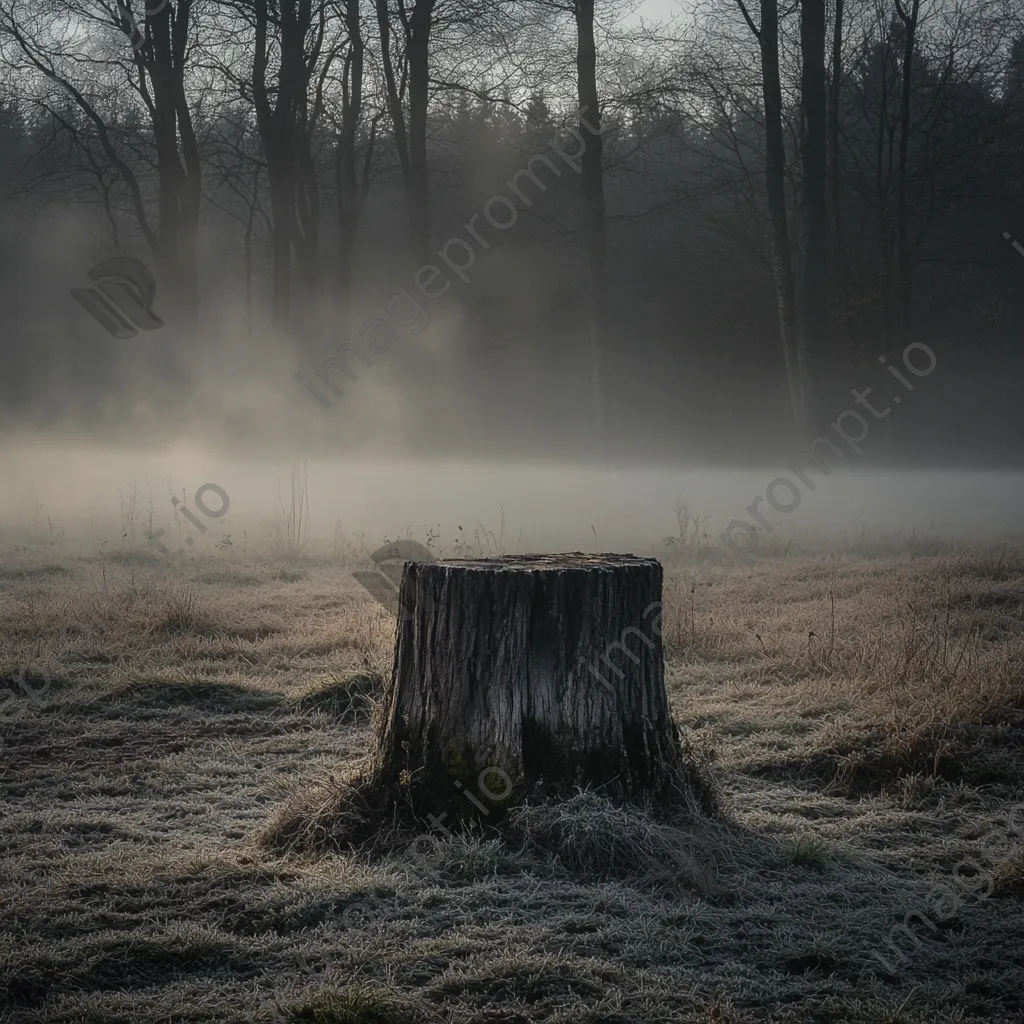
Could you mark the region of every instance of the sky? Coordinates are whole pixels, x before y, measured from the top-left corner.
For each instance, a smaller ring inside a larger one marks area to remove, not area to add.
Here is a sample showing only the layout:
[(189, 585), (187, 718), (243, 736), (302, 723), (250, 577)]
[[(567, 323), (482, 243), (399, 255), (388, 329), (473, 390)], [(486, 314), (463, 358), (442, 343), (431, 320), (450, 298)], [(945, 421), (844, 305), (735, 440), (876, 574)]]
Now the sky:
[(642, 0), (636, 13), (635, 17), (639, 17), (649, 21), (666, 19), (677, 14), (680, 8), (679, 0)]

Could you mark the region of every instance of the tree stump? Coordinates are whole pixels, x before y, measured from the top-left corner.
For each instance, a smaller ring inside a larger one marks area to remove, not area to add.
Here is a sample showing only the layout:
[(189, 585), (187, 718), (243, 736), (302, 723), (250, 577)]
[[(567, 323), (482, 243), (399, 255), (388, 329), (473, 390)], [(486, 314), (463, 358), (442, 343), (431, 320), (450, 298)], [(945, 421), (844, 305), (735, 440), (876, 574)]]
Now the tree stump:
[(592, 786), (614, 800), (679, 802), (681, 795), (709, 799), (671, 718), (664, 683), (661, 632), (662, 567), (657, 560), (626, 555), (573, 553), (405, 563), (399, 603), (409, 613), (399, 621), (393, 673), (377, 735), (374, 785), (392, 793), (404, 791), (417, 810), (452, 812), (463, 818), (479, 809), (507, 808), (530, 796), (568, 796), (578, 787)]

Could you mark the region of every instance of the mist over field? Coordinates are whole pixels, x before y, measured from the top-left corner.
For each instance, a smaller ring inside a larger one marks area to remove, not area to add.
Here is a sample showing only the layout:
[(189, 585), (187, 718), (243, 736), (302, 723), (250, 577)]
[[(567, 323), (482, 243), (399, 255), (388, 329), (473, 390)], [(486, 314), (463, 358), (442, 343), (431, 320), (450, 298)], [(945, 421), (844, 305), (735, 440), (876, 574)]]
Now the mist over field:
[[(701, 521), (702, 542), (722, 546), (721, 534), (733, 520), (743, 520), (797, 544), (829, 546), (836, 551), (866, 540), (1001, 540), (1019, 538), (1024, 497), (1024, 475), (1011, 471), (872, 468), (868, 455), (824, 474), (809, 462), (803, 465), (804, 482), (785, 464), (744, 469), (516, 461), (501, 462), (390, 458), (306, 460), (311, 533), (324, 543), (339, 535), (372, 547), (404, 535), (422, 539), (433, 530), (447, 543), (490, 532), (489, 547), (517, 551), (663, 549), (666, 538), (679, 537), (678, 506)], [(129, 451), (23, 444), (0, 455), (0, 470), (6, 483), (0, 506), (3, 538), (28, 544), (48, 534), (47, 521), (82, 550), (104, 539), (120, 545), (121, 514), (134, 497), (136, 523), (166, 527), (175, 515), (172, 496), (192, 507), (196, 488), (211, 482), (227, 492), (230, 507), (205, 537), (192, 530), (199, 552), (212, 553), (222, 536), (260, 535), (282, 519), (290, 497), (291, 459), (186, 449)], [(738, 558), (751, 539), (740, 532), (732, 550)], [(222, 499), (207, 495), (205, 502), (217, 513)], [(771, 507), (764, 497), (769, 487), (781, 510)], [(790, 479), (795, 491), (774, 481)]]

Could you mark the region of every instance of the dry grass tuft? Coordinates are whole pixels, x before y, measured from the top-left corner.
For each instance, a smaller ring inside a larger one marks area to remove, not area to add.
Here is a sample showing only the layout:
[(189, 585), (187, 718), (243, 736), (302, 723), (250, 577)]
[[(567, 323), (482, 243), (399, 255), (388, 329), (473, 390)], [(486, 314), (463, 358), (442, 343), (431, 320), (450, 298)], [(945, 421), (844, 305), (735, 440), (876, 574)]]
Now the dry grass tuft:
[(374, 986), (354, 985), (339, 991), (322, 991), (281, 1010), (287, 1020), (302, 1021), (312, 1024), (408, 1024), (414, 1019), (407, 1004), (397, 998), (388, 990)]
[(1001, 897), (1011, 897), (1020, 900), (1024, 900), (1024, 846), (1018, 844), (1008, 855), (997, 863), (993, 872), (993, 895)]
[(655, 821), (641, 809), (615, 805), (595, 792), (585, 791), (566, 801), (523, 806), (510, 812), (505, 831), (533, 852), (555, 857), (569, 871), (603, 879), (639, 878), (670, 889), (690, 889), (706, 895), (717, 895), (722, 891), (715, 881), (708, 842), (697, 839), (696, 834)]
[(301, 711), (321, 711), (344, 718), (366, 715), (371, 715), (376, 705), (376, 699), (382, 694), (386, 682), (381, 674), (364, 670), (351, 672), (340, 676), (334, 675), (331, 679), (314, 683), (290, 699), (291, 705)]
[(821, 840), (813, 836), (800, 836), (784, 844), (784, 858), (786, 862), (795, 866), (809, 868), (821, 871), (829, 860), (827, 845)]
[(272, 817), (256, 837), (256, 844), (262, 849), (283, 855), (318, 855), (329, 852), (351, 852), (392, 847), (398, 840), (389, 838), (382, 830), (391, 809), (387, 796), (377, 785), (367, 771), (341, 780), (334, 779), (313, 788), (296, 793)]
[[(589, 791), (564, 800), (538, 793), (527, 794), (519, 803), (502, 807), (486, 822), (472, 806), (459, 799), (457, 790), (447, 799), (413, 779), (398, 788), (381, 781), (372, 762), (366, 761), (362, 769), (342, 780), (333, 779), (308, 791), (296, 793), (261, 832), (257, 841), (261, 848), (281, 854), (311, 855), (351, 850), (364, 855), (388, 854), (412, 834), (430, 831), (429, 816), (444, 804), (446, 828), (465, 833), (480, 829), (552, 853), (547, 844), (564, 849), (567, 867), (610, 864), (596, 837), (603, 834), (610, 847), (636, 868), (639, 849), (675, 843), (685, 833), (672, 826), (685, 821), (687, 825), (717, 818), (720, 814), (715, 787), (704, 765), (686, 764), (686, 775), (667, 795), (667, 806), (621, 808)], [(659, 853), (642, 863), (664, 882), (678, 866), (671, 861), (659, 868)], [(714, 887), (696, 864), (686, 861), (687, 869), (710, 893)], [(596, 845), (588, 849), (586, 836), (592, 836)], [(577, 854), (571, 854), (575, 842), (580, 845)]]
[(175, 587), (164, 599), (164, 607), (156, 625), (157, 631), (175, 634), (201, 633), (209, 628), (209, 623), (203, 612), (199, 596), (194, 589), (187, 587)]

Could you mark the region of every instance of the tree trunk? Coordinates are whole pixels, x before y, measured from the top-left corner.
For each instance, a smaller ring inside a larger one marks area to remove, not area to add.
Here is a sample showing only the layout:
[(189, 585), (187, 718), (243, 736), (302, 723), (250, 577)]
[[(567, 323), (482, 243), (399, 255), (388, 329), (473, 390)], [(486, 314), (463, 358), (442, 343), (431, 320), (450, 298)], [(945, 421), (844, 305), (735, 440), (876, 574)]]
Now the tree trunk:
[[(347, 337), (350, 331), (352, 280), (354, 256), (364, 191), (369, 171), (368, 163), (361, 186), (357, 169), (357, 143), (363, 112), (363, 88), (365, 45), (362, 34), (360, 0), (347, 0), (345, 7), (345, 21), (348, 38), (348, 51), (343, 62), (341, 123), (337, 138), (335, 157), (335, 180), (337, 200), (338, 240), (338, 278), (336, 282), (338, 316), (343, 337)], [(373, 136), (372, 131), (368, 144), (367, 161), (372, 156)]]
[(148, 11), (143, 3), (143, 15), (138, 20), (129, 12), (127, 0), (115, 6), (115, 19), (133, 42), (134, 88), (149, 111), (156, 153), (158, 226), (154, 232), (144, 211), (140, 184), (128, 167), (113, 153), (105, 125), (80, 93), (73, 93), (83, 111), (96, 123), (104, 150), (129, 189), (136, 218), (163, 274), (175, 311), (175, 322), (184, 336), (195, 333), (198, 314), (198, 279), (197, 246), (202, 166), (185, 84), (191, 35), (192, 0), (183, 0)]
[(696, 796), (708, 807), (711, 798), (693, 781), (698, 777), (684, 756), (684, 745), (671, 718), (664, 684), (661, 633), (662, 566), (654, 558), (578, 554), (528, 555), (478, 560), (405, 563), (399, 603), (410, 612), (400, 620), (392, 679), (378, 733), (372, 786), (380, 793), (407, 793), (410, 806), (463, 817), (476, 815), (475, 798), (487, 812), (520, 803), (528, 796), (569, 796), (577, 786), (595, 786), (614, 799), (679, 802), (680, 796)]
[(841, 167), (840, 155), (843, 37), (844, 0), (835, 0), (832, 42), (832, 62), (829, 86), (829, 179), (832, 210), (833, 257), (832, 264), (836, 295), (835, 302), (840, 315), (839, 321), (844, 351), (849, 347), (849, 263), (843, 226)]
[(179, 315), (175, 317), (185, 331), (196, 327), (198, 290), (197, 248), (201, 168), (198, 146), (186, 93), (192, 0), (182, 0), (172, 8), (168, 5), (146, 15), (141, 44), (134, 51), (134, 61), (142, 82), (148, 77), (158, 174), (158, 206), (160, 213), (160, 262), (171, 288)]
[(375, 0), (381, 51), (382, 65), (388, 110), (392, 123), (392, 131), (403, 181), (403, 187), (407, 202), (411, 187), (409, 147), (402, 101), (402, 96), (395, 72), (391, 40), (391, 25), (387, 0)]
[(590, 337), (590, 392), (593, 441), (598, 455), (606, 455), (604, 382), (605, 372), (607, 328), (607, 251), (601, 120), (596, 80), (596, 48), (594, 34), (594, 0), (581, 0), (574, 6), (577, 29), (577, 82), (580, 113), (593, 120), (593, 128), (588, 130), (589, 138), (584, 133), (584, 123), (578, 125), (578, 138), (586, 141), (580, 161), (585, 205), (585, 231), (588, 265), (588, 302)]
[(254, 53), (251, 74), (251, 84), (257, 127), (266, 160), (271, 196), (272, 240), (273, 313), (278, 326), (287, 329), (290, 318), (291, 282), (291, 198), (289, 194), (289, 183), (291, 151), (282, 145), (281, 121), (287, 119), (288, 96), (278, 95), (276, 108), (271, 101), (271, 89), (268, 81), (271, 18), (268, 0), (254, 0)]
[[(253, 0), (254, 51), (250, 80), (257, 127), (265, 156), (270, 184), (273, 240), (273, 303), (275, 320), (282, 329), (296, 328), (297, 335), (307, 341), (316, 335), (308, 320), (316, 303), (303, 300), (314, 299), (320, 277), (318, 243), (319, 202), (312, 145), (323, 103), (319, 91), (311, 111), (308, 97), (313, 76), (320, 59), (325, 29), (325, 5), (321, 2), (314, 7), (312, 0), (286, 0), (276, 7), (265, 0)], [(296, 294), (292, 263), (296, 256), (306, 295)], [(302, 312), (305, 322), (293, 323), (293, 308)], [(276, 49), (278, 60), (271, 59)]]
[(430, 200), (427, 155), (427, 116), (429, 92), (429, 45), (435, 0), (417, 0), (408, 19), (404, 24), (409, 73), (409, 145), (410, 187), (409, 201), (411, 238), (414, 256), (420, 267), (430, 262)]
[(783, 110), (779, 50), (779, 23), (778, 0), (762, 0), (760, 29), (756, 26), (742, 0), (737, 0), (740, 10), (759, 43), (762, 69), (762, 89), (765, 119), (765, 136), (766, 156), (765, 167), (773, 272), (776, 288), (777, 309), (783, 358), (793, 419), (799, 427), (804, 422), (804, 391), (803, 368), (800, 363), (795, 326), (795, 294), (785, 185), (786, 157), (782, 117)]
[(285, 183), (285, 176), (277, 169), (277, 161), (268, 157), (267, 164), (270, 183), (272, 227), (272, 247), (273, 308), (275, 320), (280, 328), (287, 330), (291, 323), (292, 264), (291, 217), (292, 210), (291, 197)]
[(900, 117), (897, 192), (897, 258), (896, 263), (897, 291), (897, 335), (900, 346), (905, 344), (907, 313), (909, 302), (909, 276), (910, 252), (908, 235), (909, 211), (907, 174), (908, 164), (908, 151), (911, 127), (911, 99), (914, 80), (914, 57), (919, 16), (920, 0), (911, 0), (909, 11), (897, 0), (896, 6), (898, 14), (905, 27), (905, 41), (900, 89)]
[(798, 359), (803, 371), (804, 407), (804, 430), (810, 437), (816, 432), (816, 366), (827, 364), (830, 354), (827, 349), (829, 319), (828, 284), (827, 136), (826, 13), (824, 0), (803, 0), (801, 7), (801, 103), (804, 119), (802, 146), (801, 219), (800, 268), (798, 294)]
[(403, 181), (411, 244), (414, 257), (421, 266), (430, 260), (430, 214), (428, 169), (426, 153), (427, 119), (429, 92), (429, 43), (436, 0), (416, 0), (408, 12), (404, 0), (398, 4), (398, 13), (402, 27), (408, 73), (409, 113), (407, 126), (403, 102), (405, 80), (400, 85), (396, 75), (391, 40), (391, 23), (387, 0), (376, 0), (376, 9), (381, 45), (381, 54), (388, 110), (393, 124), (393, 135)]

